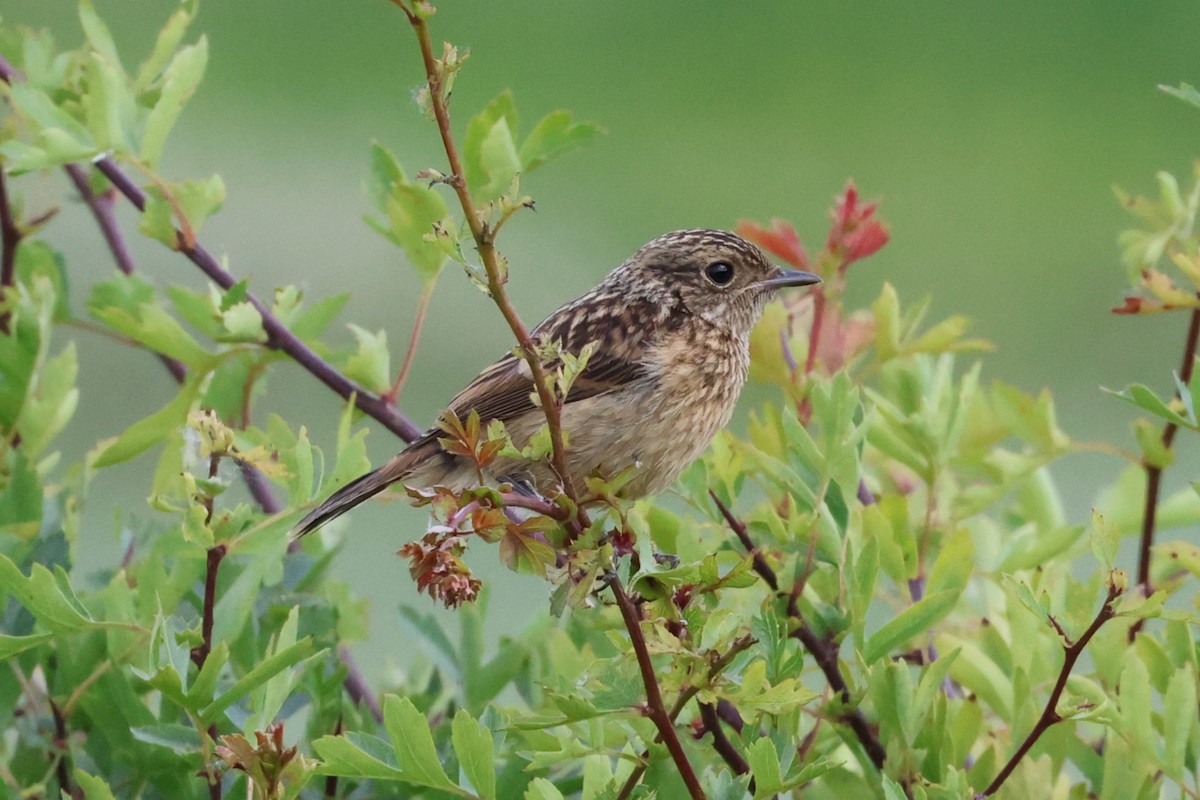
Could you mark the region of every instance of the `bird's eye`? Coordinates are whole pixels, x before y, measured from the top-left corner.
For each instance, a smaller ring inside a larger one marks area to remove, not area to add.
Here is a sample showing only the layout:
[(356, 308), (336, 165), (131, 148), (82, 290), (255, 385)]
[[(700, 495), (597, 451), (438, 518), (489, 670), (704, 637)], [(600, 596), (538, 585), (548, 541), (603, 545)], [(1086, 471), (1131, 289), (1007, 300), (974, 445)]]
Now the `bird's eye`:
[(715, 284), (722, 286), (729, 284), (732, 280), (734, 276), (734, 269), (732, 265), (726, 262), (716, 262), (709, 265), (705, 268), (705, 275)]

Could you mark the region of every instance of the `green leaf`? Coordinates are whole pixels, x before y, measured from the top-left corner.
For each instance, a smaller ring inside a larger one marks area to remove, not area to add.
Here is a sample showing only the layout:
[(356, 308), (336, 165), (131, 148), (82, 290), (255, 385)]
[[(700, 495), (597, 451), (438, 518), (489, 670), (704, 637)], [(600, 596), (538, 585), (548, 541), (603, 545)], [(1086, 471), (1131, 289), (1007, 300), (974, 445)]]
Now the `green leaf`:
[(263, 316), (254, 305), (244, 301), (233, 305), (222, 314), (222, 321), (227, 333), (219, 337), (221, 341), (234, 342), (264, 343), (267, 339), (267, 335), (263, 327)]
[(162, 441), (176, 429), (183, 426), (199, 391), (204, 375), (192, 375), (183, 385), (174, 399), (156, 413), (132, 425), (116, 438), (103, 446), (93, 463), (97, 468), (114, 465), (128, 460), (142, 453)]
[(31, 464), (22, 449), (11, 449), (7, 455), (8, 483), (0, 493), (0, 529), (25, 541), (33, 541), (38, 535), (42, 523), (45, 503), (42, 484), (35, 465)]
[(208, 654), (203, 665), (187, 693), (188, 704), (191, 709), (197, 710), (208, 704), (212, 699), (221, 672), (228, 660), (229, 654), (229, 646), (227, 641), (219, 641)]
[(524, 800), (564, 800), (563, 794), (549, 781), (544, 778), (539, 777), (530, 782), (523, 796)]
[(557, 156), (588, 144), (602, 131), (599, 127), (591, 123), (573, 123), (571, 112), (559, 110), (549, 114), (539, 122), (521, 146), (519, 154), (519, 161), (524, 171), (528, 172)]
[(448, 257), (446, 252), (436, 239), (435, 226), (442, 225), (449, 215), (449, 210), (443, 197), (432, 188), (410, 182), (396, 157), (379, 143), (373, 143), (372, 148), (372, 174), (371, 191), (376, 207), (384, 216), (383, 220), (368, 217), (366, 221), (375, 230), (403, 249), (409, 261), (423, 281), (428, 284), (437, 278)]
[(76, 782), (83, 793), (85, 800), (116, 800), (115, 795), (104, 780), (87, 773), (77, 767), (73, 772)]
[(344, 368), (345, 375), (368, 389), (377, 393), (385, 391), (390, 388), (390, 355), (388, 350), (386, 330), (374, 334), (354, 324), (349, 324), (348, 327), (354, 335), (358, 344), (357, 350), (351, 355)]
[(28, 458), (37, 458), (66, 426), (74, 415), (79, 399), (79, 392), (75, 385), (78, 368), (74, 342), (70, 342), (62, 352), (45, 362), (32, 377), (27, 398), (17, 422), (17, 428), (21, 434), (21, 449)]
[(521, 162), (514, 140), (514, 133), (509, 127), (508, 119), (501, 117), (494, 122), (482, 141), (479, 154), (481, 166), (487, 179), (481, 186), (473, 187), (474, 193), (482, 200), (493, 200), (508, 191), (521, 171)]
[(384, 722), (403, 773), (403, 779), (408, 782), (433, 788), (461, 792), (445, 773), (440, 763), (427, 720), (409, 699), (389, 694), (383, 697)]
[(1121, 391), (1117, 391), (1104, 388), (1105, 392), (1121, 399), (1156, 416), (1180, 426), (1194, 430), (1197, 430), (1197, 421), (1194, 414), (1190, 413), (1185, 417), (1172, 408), (1145, 385), (1134, 384)]
[(863, 657), (867, 664), (872, 664), (885, 656), (896, 647), (908, 641), (920, 633), (930, 630), (951, 611), (961, 591), (950, 589), (928, 595), (911, 606), (883, 625), (877, 632), (867, 639), (863, 649)]
[(350, 298), (349, 292), (323, 298), (302, 308), (296, 315), (290, 326), (293, 333), (302, 340), (308, 341), (322, 334), (331, 322), (336, 318)]
[(776, 747), (772, 740), (764, 737), (757, 740), (747, 749), (746, 758), (755, 781), (755, 800), (759, 800), (770, 797), (780, 791), (783, 787), (781, 768), (779, 757)]
[(36, 563), (32, 565), (30, 574), (27, 578), (12, 560), (0, 553), (0, 588), (14, 596), (36, 619), (53, 633), (62, 634), (95, 627), (96, 624), (69, 591), (64, 594), (65, 576), (62, 584), (46, 566)]
[(94, 7), (92, 0), (81, 0), (79, 7), (80, 22), (89, 45), (98, 53), (119, 69), (120, 59), (116, 45), (107, 26), (99, 16)]
[(460, 709), (453, 719), (452, 726), (452, 741), (460, 766), (478, 797), (484, 800), (496, 800), (494, 756), (492, 735), (488, 729), (477, 721), (464, 709)]
[(1090, 530), (1090, 540), (1092, 552), (1106, 571), (1111, 570), (1114, 566), (1120, 540), (1120, 534), (1115, 526), (1106, 522), (1105, 517), (1093, 508)]
[(201, 36), (197, 43), (180, 49), (175, 55), (164, 74), (159, 97), (146, 119), (140, 151), (141, 160), (152, 167), (158, 163), (169, 132), (202, 79), (207, 64), (208, 48), (206, 37)]
[[(510, 147), (513, 135), (518, 131), (518, 116), (511, 91), (505, 90), (469, 120), (462, 147), (465, 177), (473, 195), (482, 200), (494, 199), (495, 195), (488, 197), (479, 191), (491, 182), (488, 170), (484, 163), (483, 151), (485, 142), (492, 134), (500, 120), (504, 121), (503, 130), (507, 133)], [(516, 171), (520, 170), (520, 161), (514, 149), (510, 157), (516, 164)], [(509, 183), (505, 182), (497, 194), (509, 189)], [(494, 140), (492, 144), (493, 149), (500, 143)]]
[[(1157, 738), (1152, 719), (1152, 707), (1150, 681), (1148, 671), (1135, 650), (1131, 648), (1125, 651), (1125, 663), (1120, 676), (1119, 687), (1119, 702), (1124, 735), (1140, 750), (1142, 755), (1151, 757), (1155, 755)], [(1195, 713), (1194, 706), (1190, 712)]]
[(0, 661), (5, 660), (54, 638), (56, 634), (50, 633), (13, 636), (0, 633)]
[(1191, 104), (1200, 107), (1200, 93), (1190, 84), (1185, 82), (1176, 87), (1161, 84), (1157, 87), (1164, 92)]
[(312, 746), (322, 763), (318, 770), (320, 774), (338, 776), (387, 780), (402, 780), (405, 776), (395, 764), (392, 749), (380, 738), (352, 731), (342, 736), (325, 736), (313, 741)]
[(175, 54), (195, 14), (196, 6), (195, 0), (184, 3), (173, 13), (159, 33), (151, 54), (140, 67), (135, 82), (135, 88), (139, 93), (147, 89), (159, 76)]
[(164, 723), (155, 725), (141, 726), (130, 729), (130, 733), (135, 740), (158, 747), (162, 747), (180, 755), (197, 754), (200, 748), (199, 736), (195, 728), (176, 723)]
[(203, 716), (206, 722), (214, 722), (219, 713), (267, 682), (284, 670), (294, 666), (313, 654), (312, 636), (303, 638), (295, 644), (261, 661), (217, 698), (204, 710)]
[(138, 277), (118, 274), (107, 280), (96, 284), (86, 305), (91, 315), (110, 328), (138, 342), (152, 351), (177, 359), (192, 369), (201, 368), (211, 360), (211, 355), (164, 309), (155, 303), (153, 287)]
[[(166, 187), (186, 220), (193, 234), (198, 234), (206, 220), (222, 206), (226, 196), (224, 183), (218, 174), (206, 180), (189, 180), (167, 183)], [(180, 244), (176, 227), (175, 209), (159, 186), (149, 186), (147, 190), (147, 204), (138, 228), (141, 232), (177, 250)]]
[(1175, 781), (1182, 783), (1187, 766), (1188, 746), (1197, 725), (1197, 700), (1196, 673), (1189, 662), (1172, 675), (1163, 700), (1163, 725), (1165, 744), (1165, 754), (1163, 760), (1164, 771)]
[[(304, 664), (312, 660), (316, 653), (293, 666), (280, 671), (264, 683), (260, 688), (249, 695), (248, 705), (252, 712), (242, 726), (243, 733), (249, 736), (256, 730), (265, 730), (275, 719), (293, 691), (297, 680), (302, 672)], [(299, 623), (299, 607), (293, 605), (270, 649), (271, 657), (287, 651), (296, 645), (297, 628)]]
[(125, 74), (113, 60), (103, 55), (95, 55), (87, 61), (88, 90), (82, 101), (88, 126), (100, 148), (124, 153), (129, 150), (129, 135), (134, 126), (136, 118), (136, 104)]

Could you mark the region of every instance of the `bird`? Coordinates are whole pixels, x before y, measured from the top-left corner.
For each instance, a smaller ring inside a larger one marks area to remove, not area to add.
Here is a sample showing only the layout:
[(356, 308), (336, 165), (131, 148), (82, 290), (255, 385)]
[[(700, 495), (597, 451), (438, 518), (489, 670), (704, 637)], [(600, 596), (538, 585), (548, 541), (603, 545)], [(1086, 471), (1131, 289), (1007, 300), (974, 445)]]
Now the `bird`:
[[(530, 332), (534, 343), (558, 342), (561, 351), (577, 355), (590, 344), (594, 350), (561, 404), (561, 424), (566, 440), (566, 466), (578, 480), (593, 474), (612, 479), (633, 466), (633, 473), (619, 493), (628, 500), (653, 495), (669, 487), (729, 421), (749, 370), (749, 337), (768, 300), (780, 289), (820, 283), (819, 275), (773, 265), (758, 247), (734, 233), (713, 229), (689, 229), (670, 232), (645, 244), (594, 288), (555, 311)], [(293, 529), (296, 537), (312, 531), (397, 482), (421, 490), (443, 485), (457, 492), (480, 483), (476, 463), (442, 449), (443, 430), (435, 425), (380, 467), (346, 484), (304, 517)], [(498, 419), (519, 449), (545, 424), (545, 413), (534, 403), (531, 371), (525, 359), (510, 352), (486, 368), (451, 400), (444, 413), (464, 420), (475, 411), (484, 427)], [(502, 456), (488, 464), (486, 477), (550, 497), (564, 484), (548, 460), (535, 462)]]

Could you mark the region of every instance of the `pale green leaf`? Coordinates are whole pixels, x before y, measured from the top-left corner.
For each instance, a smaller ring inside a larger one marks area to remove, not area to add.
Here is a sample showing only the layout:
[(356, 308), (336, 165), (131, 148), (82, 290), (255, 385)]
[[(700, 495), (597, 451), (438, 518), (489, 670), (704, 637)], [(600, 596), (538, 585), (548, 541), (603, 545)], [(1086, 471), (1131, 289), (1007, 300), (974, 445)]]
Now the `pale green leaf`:
[(459, 789), (445, 773), (440, 764), (427, 719), (408, 699), (389, 694), (383, 697), (384, 722), (403, 773), (403, 779), (408, 782), (433, 788), (453, 791)]
[(520, 147), (519, 160), (522, 169), (527, 172), (536, 168), (552, 158), (590, 143), (602, 130), (592, 123), (574, 123), (570, 111), (559, 110), (549, 114), (538, 123)]
[(140, 152), (142, 161), (152, 166), (158, 163), (169, 132), (202, 79), (207, 64), (208, 52), (207, 39), (202, 36), (197, 43), (180, 49), (175, 55), (165, 72), (158, 100), (146, 119)]
[(405, 777), (394, 761), (395, 755), (384, 740), (364, 733), (352, 731), (342, 736), (324, 736), (312, 742), (313, 749), (322, 762), (318, 770), (320, 774), (338, 776), (384, 780), (400, 780)]
[(460, 766), (477, 795), (484, 800), (496, 800), (495, 773), (492, 736), (489, 730), (481, 724), (464, 709), (460, 709), (453, 719), (452, 726), (452, 741)]
[(868, 664), (872, 664), (896, 648), (921, 633), (929, 631), (951, 611), (961, 591), (951, 589), (928, 595), (908, 608), (886, 623), (874, 634), (868, 638), (863, 649), (863, 658)]
[(172, 400), (156, 413), (133, 424), (115, 439), (105, 443), (93, 463), (98, 468), (120, 463), (139, 455), (163, 440), (176, 429), (183, 426), (199, 391), (202, 375), (193, 375), (186, 381)]

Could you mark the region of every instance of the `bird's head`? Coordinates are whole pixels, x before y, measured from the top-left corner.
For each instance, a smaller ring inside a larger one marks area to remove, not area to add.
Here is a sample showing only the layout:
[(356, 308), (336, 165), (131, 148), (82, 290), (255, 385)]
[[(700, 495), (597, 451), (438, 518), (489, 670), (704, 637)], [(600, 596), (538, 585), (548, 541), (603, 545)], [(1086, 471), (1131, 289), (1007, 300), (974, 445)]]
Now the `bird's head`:
[(780, 288), (818, 284), (821, 279), (812, 273), (774, 266), (755, 245), (732, 233), (711, 229), (688, 229), (668, 233), (644, 245), (613, 275), (633, 293), (645, 292), (654, 302), (682, 304), (690, 313), (740, 335), (747, 335), (761, 315), (764, 303)]

